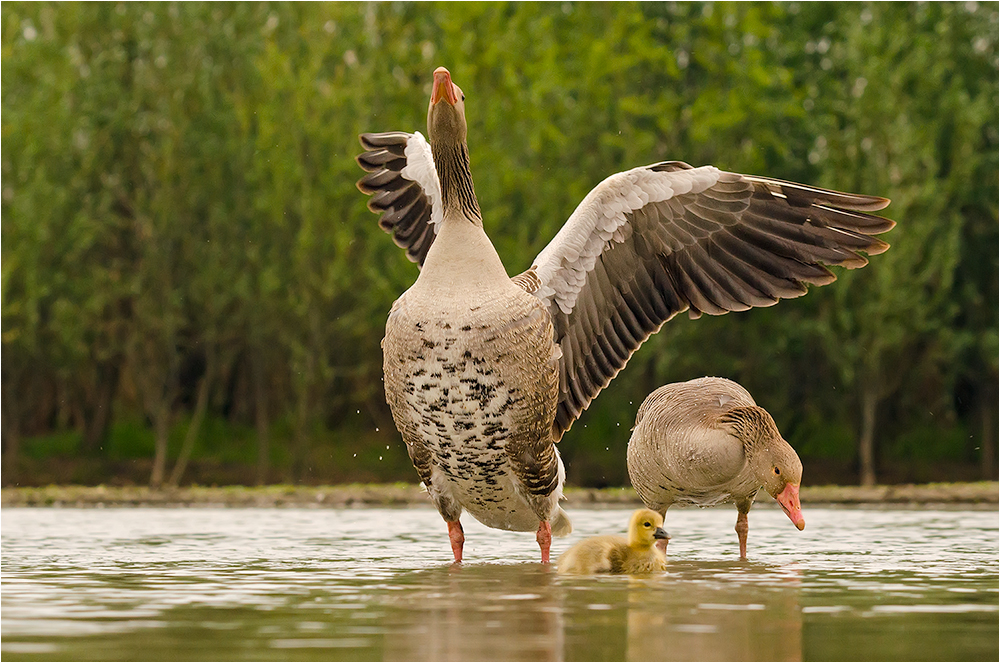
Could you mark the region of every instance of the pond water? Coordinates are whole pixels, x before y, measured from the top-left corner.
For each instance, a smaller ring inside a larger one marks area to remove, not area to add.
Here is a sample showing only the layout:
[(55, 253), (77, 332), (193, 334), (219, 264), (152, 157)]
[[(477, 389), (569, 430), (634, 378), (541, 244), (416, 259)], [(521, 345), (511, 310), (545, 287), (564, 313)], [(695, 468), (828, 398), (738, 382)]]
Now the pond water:
[[(465, 516), (466, 564), (453, 567), (444, 523), (433, 509), (15, 509), (2, 509), (2, 655), (5, 660), (958, 660), (998, 660), (998, 511), (804, 508), (808, 528), (799, 533), (780, 511), (763, 503), (750, 511), (749, 562), (739, 562), (734, 508), (671, 509), (665, 526), (671, 534), (668, 572), (661, 577), (561, 577), (540, 564), (533, 534), (491, 531)], [(570, 508), (576, 532), (553, 543), (553, 558), (584, 536), (623, 531), (631, 510)]]

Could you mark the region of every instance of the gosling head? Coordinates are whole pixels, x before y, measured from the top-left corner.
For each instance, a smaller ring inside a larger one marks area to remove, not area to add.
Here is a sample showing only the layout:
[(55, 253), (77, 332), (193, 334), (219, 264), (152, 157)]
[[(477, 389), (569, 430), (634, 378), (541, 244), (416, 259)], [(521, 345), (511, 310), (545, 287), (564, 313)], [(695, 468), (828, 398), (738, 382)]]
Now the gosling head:
[(658, 540), (669, 540), (669, 534), (662, 528), (663, 519), (657, 512), (647, 509), (641, 509), (634, 512), (630, 520), (628, 531), (628, 545), (633, 548), (649, 548)]

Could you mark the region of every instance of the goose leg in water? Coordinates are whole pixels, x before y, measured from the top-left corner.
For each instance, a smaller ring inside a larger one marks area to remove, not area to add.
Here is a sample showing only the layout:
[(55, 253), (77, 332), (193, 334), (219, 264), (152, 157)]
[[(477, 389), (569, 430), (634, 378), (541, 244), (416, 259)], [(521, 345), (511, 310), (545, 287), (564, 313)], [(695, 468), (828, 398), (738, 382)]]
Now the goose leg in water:
[(550, 550), (552, 537), (551, 532), (551, 524), (547, 521), (540, 521), (539, 527), (536, 534), (536, 538), (541, 550), (541, 560), (543, 564), (549, 564)]
[(740, 511), (735, 528), (739, 538), (740, 552), (740, 560), (746, 560), (748, 525), (748, 517), (746, 512)]
[(455, 562), (461, 562), (462, 560), (464, 541), (464, 533), (460, 521), (455, 521), (447, 522), (450, 540)]

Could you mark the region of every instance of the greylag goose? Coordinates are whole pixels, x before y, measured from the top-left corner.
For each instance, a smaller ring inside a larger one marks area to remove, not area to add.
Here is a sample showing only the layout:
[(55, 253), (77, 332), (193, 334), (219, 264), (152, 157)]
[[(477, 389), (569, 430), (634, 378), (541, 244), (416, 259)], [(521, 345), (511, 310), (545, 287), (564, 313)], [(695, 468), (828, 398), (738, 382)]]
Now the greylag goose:
[(746, 558), (748, 523), (747, 515), (757, 493), (762, 488), (776, 500), (799, 531), (806, 527), (798, 499), (803, 466), (796, 452), (780, 434), (770, 414), (756, 404), (750, 394), (739, 384), (723, 378), (705, 377), (661, 387), (652, 392), (640, 407), (627, 452), (628, 471), (633, 486), (646, 506), (662, 515), (674, 503), (707, 506), (734, 501), (738, 510), (736, 529), (738, 535), (741, 560)]
[(830, 284), (836, 277), (820, 263), (856, 268), (868, 262), (858, 251), (878, 255), (889, 246), (871, 235), (888, 231), (895, 222), (868, 214), (889, 204), (885, 198), (843, 193), (672, 161), (636, 168), (610, 176), (589, 193), (527, 271), (510, 278), (484, 229), (470, 168), (464, 95), (443, 66), (434, 71), (427, 126), (429, 142), (417, 131), (361, 134), (364, 151), (356, 160), (368, 174), (358, 182), (381, 226), (421, 269), (416, 282), (391, 306), (383, 344), (386, 399), (414, 466), (431, 499), (447, 523), (455, 561), (462, 561), (464, 535), (459, 518), (464, 510), (489, 527), (535, 532), (543, 563), (548, 561), (552, 534), (568, 534), (572, 525), (559, 505), (565, 473), (556, 444), (590, 402), (624, 366), (641, 343), (678, 312), (720, 314), (768, 305), (806, 293), (806, 284)]
[(663, 529), (663, 516), (649, 509), (641, 509), (634, 512), (630, 519), (627, 538), (615, 535), (607, 535), (588, 538), (575, 544), (560, 556), (557, 565), (557, 573), (584, 575), (601, 573), (626, 574), (647, 574), (665, 570), (666, 560), (664, 552), (653, 544), (662, 541), (665, 549), (669, 536)]

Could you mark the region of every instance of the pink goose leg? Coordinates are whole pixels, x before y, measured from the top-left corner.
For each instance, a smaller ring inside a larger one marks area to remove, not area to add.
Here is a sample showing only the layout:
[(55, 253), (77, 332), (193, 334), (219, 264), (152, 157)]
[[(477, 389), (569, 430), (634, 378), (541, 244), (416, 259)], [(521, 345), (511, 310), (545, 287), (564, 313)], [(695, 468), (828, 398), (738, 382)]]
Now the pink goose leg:
[(739, 538), (740, 552), (740, 560), (746, 560), (748, 528), (748, 518), (747, 513), (740, 511), (735, 528)]
[(541, 550), (541, 561), (544, 565), (549, 563), (551, 540), (552, 540), (551, 529), (551, 524), (547, 521), (540, 521), (539, 527), (536, 534), (536, 538)]
[(455, 562), (458, 563), (462, 561), (464, 541), (464, 532), (460, 521), (455, 521), (447, 522), (450, 540)]

